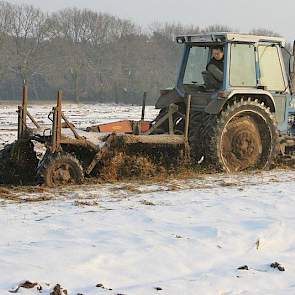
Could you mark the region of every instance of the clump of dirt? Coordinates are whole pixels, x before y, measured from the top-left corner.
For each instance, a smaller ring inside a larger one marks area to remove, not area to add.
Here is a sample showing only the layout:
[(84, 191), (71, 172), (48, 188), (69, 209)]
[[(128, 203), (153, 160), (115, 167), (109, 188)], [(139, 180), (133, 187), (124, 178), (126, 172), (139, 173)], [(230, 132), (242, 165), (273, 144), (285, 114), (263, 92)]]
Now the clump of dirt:
[(52, 195), (45, 193), (48, 191), (44, 188), (40, 187), (26, 186), (28, 187), (22, 186), (5, 186), (7, 187), (0, 186), (0, 200), (5, 200), (17, 202), (36, 202), (47, 201), (52, 199)]
[(109, 181), (121, 180), (124, 178), (141, 178), (154, 176), (158, 171), (157, 167), (153, 161), (147, 157), (139, 155), (127, 155), (123, 152), (119, 152), (106, 163), (103, 167), (100, 173), (100, 177), (104, 180)]
[(0, 196), (4, 196), (9, 195), (11, 194), (10, 190), (8, 188), (0, 187)]
[(0, 199), (5, 200), (20, 202), (20, 199), (19, 198), (13, 191), (8, 188), (0, 187)]
[(131, 184), (122, 184), (124, 185), (115, 186), (110, 188), (110, 192), (111, 191), (115, 192), (124, 190), (128, 192), (135, 193), (139, 193), (143, 192), (139, 189), (137, 188), (139, 187)]
[(94, 206), (99, 206), (99, 203), (97, 201), (85, 200), (86, 201), (82, 200), (75, 200), (74, 205), (80, 207), (84, 207), (89, 206), (93, 207)]
[(15, 141), (14, 143), (6, 145), (0, 152), (0, 184), (15, 184), (17, 185), (30, 184), (34, 183), (35, 177), (35, 173), (39, 161), (35, 152), (33, 143), (30, 141)]
[(147, 200), (141, 200), (140, 203), (147, 206), (154, 206), (156, 205), (152, 202)]
[(32, 289), (36, 287), (36, 290), (40, 293), (41, 293), (43, 289), (42, 287), (39, 283), (35, 282), (31, 282), (26, 280), (27, 281), (23, 281), (18, 284), (18, 286), (11, 290), (8, 291), (11, 293), (18, 293), (18, 292), (21, 288), (28, 289)]
[(60, 284), (56, 284), (53, 289), (51, 293), (49, 294), (52, 295), (68, 295), (68, 291), (66, 289), (62, 288)]
[(287, 157), (288, 156), (284, 157), (278, 157), (273, 165), (272, 169), (273, 168), (278, 168), (286, 170), (291, 170), (295, 169), (295, 159), (291, 157)]

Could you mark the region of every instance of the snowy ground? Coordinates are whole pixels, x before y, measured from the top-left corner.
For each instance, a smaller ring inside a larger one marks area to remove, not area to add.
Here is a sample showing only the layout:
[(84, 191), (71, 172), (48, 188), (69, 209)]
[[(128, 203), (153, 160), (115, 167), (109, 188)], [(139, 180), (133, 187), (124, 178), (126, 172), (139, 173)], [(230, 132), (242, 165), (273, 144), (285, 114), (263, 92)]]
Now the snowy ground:
[[(42, 284), (44, 294), (50, 294), (49, 290), (58, 282), (72, 294), (148, 294), (285, 294), (295, 294), (295, 214), (295, 171), (275, 170), (268, 172), (231, 175), (200, 175), (193, 179), (168, 179), (152, 183), (125, 182), (114, 184), (94, 184), (57, 189), (25, 188), (0, 188), (0, 227), (2, 231), (0, 242), (0, 294), (7, 294), (19, 281), (28, 280)], [(76, 124), (85, 120), (80, 126), (85, 126), (118, 118), (139, 118), (140, 108), (105, 106), (67, 105), (67, 114), (76, 120)], [(1, 141), (12, 141), (10, 121), (16, 123), (13, 106), (3, 106), (1, 113)], [(270, 264), (276, 261), (286, 268), (284, 272), (271, 268)], [(19, 294), (39, 294), (36, 289), (20, 289)], [(50, 107), (33, 107), (32, 111), (41, 114)], [(237, 270), (242, 265), (247, 265), (250, 270)], [(102, 283), (105, 289), (95, 286)]]

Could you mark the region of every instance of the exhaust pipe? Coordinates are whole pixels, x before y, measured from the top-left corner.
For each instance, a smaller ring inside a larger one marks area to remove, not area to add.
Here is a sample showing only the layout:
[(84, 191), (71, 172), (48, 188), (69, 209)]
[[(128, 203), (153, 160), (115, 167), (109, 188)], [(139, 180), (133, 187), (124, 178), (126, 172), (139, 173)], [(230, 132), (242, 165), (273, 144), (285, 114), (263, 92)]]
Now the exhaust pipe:
[(295, 94), (295, 64), (294, 60), (295, 56), (295, 42), (294, 40), (293, 45), (292, 55), (290, 59), (290, 62), (291, 64), (292, 62), (292, 66), (290, 63), (290, 71), (291, 85), (292, 94)]

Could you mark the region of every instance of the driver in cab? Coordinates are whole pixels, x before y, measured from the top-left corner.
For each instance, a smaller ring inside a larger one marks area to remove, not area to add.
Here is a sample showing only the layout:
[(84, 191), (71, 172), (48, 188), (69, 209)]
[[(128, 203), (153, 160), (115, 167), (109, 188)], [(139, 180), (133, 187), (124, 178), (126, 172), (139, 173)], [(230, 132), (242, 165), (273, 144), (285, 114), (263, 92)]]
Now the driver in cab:
[(224, 60), (224, 54), (223, 47), (219, 46), (217, 47), (213, 47), (212, 52), (212, 57), (206, 67), (206, 71), (203, 72), (203, 76), (206, 88), (207, 89), (213, 89), (215, 90), (220, 89), (223, 83)]

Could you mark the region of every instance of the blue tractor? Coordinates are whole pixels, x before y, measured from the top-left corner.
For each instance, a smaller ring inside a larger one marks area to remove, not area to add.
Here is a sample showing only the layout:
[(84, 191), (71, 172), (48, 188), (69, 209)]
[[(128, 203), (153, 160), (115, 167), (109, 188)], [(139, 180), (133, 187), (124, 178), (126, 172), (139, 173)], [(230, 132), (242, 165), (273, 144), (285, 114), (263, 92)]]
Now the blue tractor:
[[(276, 37), (259, 36), (235, 33), (210, 33), (202, 35), (188, 35), (176, 37), (176, 42), (183, 45), (183, 53), (175, 88), (163, 90), (156, 104), (157, 108), (161, 109), (158, 120), (164, 115), (172, 104), (178, 105), (178, 111), (174, 116), (174, 123), (182, 130), (182, 119), (186, 104), (186, 97), (191, 96), (189, 132), (189, 141), (192, 158), (196, 161), (204, 160), (222, 170), (229, 172), (241, 171), (250, 168), (262, 169), (270, 166), (279, 154), (286, 157), (291, 157), (295, 147), (294, 120), (295, 111), (292, 106), (292, 96), (295, 92), (294, 73), (294, 57), (286, 48), (286, 43), (284, 39)], [(220, 61), (214, 59), (214, 49), (221, 52)], [(210, 64), (223, 65), (215, 68)]]

